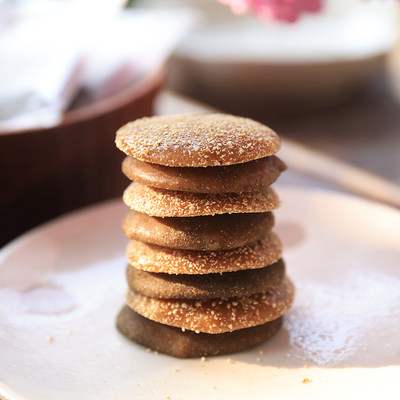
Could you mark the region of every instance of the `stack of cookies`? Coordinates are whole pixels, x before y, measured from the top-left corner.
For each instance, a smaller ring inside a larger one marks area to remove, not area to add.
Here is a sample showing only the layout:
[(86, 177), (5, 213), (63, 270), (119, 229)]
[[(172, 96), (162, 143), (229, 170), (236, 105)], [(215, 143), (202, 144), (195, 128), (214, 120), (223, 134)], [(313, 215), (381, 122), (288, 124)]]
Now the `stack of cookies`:
[(127, 279), (129, 287), (126, 304), (117, 317), (117, 327), (125, 336), (146, 347), (178, 357), (199, 357), (235, 352), (258, 344), (272, 336), (281, 326), (283, 313), (293, 304), (294, 288), (285, 274), (285, 267), (281, 257), (282, 248), (280, 240), (271, 230), (274, 224), (273, 210), (279, 206), (279, 200), (271, 185), (286, 167), (274, 154), (280, 149), (280, 139), (270, 128), (249, 119), (221, 114), (198, 114), (144, 118), (127, 124), (117, 132), (116, 145), (129, 156), (123, 161), (122, 170), (132, 182), (124, 192), (123, 200), (131, 210), (122, 223), (124, 232), (130, 240), (127, 250)]

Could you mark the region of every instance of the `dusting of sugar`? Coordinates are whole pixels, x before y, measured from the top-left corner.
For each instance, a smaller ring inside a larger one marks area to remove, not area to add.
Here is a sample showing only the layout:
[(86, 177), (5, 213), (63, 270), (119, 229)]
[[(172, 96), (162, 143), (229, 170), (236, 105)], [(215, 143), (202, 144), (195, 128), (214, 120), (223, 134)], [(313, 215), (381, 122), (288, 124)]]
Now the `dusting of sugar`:
[(72, 296), (62, 288), (54, 284), (37, 284), (21, 291), (19, 295), (21, 307), (21, 311), (34, 314), (43, 314), (45, 315), (66, 313), (74, 309), (76, 305)]
[[(362, 357), (364, 361), (366, 357), (376, 351), (381, 359), (385, 358), (387, 362), (394, 362), (400, 353), (399, 331), (400, 327), (400, 279), (373, 270), (351, 271), (336, 282), (327, 284), (296, 279), (297, 288), (296, 301), (291, 311), (287, 314), (285, 324), (290, 336), (291, 353), (296, 357), (321, 366), (333, 366), (344, 365), (347, 360), (356, 360)], [(373, 349), (375, 341), (378, 342), (377, 350)]]

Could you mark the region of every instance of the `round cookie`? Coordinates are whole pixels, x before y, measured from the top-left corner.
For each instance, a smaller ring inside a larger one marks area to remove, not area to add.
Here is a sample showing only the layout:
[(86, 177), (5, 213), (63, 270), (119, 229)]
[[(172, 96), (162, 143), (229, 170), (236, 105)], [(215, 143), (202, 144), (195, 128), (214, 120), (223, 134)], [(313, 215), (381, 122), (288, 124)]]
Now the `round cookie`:
[(260, 190), (260, 188), (269, 186), (274, 183), (282, 171), (286, 169), (285, 165), (277, 156), (271, 156), (240, 164), (225, 166), (199, 168), (187, 167), (171, 167), (148, 163), (127, 156), (122, 163), (122, 172), (131, 180), (146, 185), (163, 189), (203, 193), (210, 193), (247, 192)]
[(282, 245), (279, 239), (275, 234), (271, 232), (264, 239), (248, 245), (229, 250), (213, 251), (208, 252), (192, 250), (173, 249), (149, 244), (134, 240), (129, 243), (127, 247), (127, 257), (130, 264), (138, 269), (149, 272), (175, 274), (200, 274), (221, 273), (226, 272), (260, 268), (275, 263), (281, 257), (282, 249)]
[(283, 260), (279, 259), (276, 263), (262, 268), (217, 274), (193, 275), (174, 275), (163, 273), (152, 273), (139, 270), (128, 264), (127, 271), (127, 281), (130, 289), (135, 292), (148, 297), (170, 299), (205, 299), (228, 298), (259, 293), (264, 293), (277, 290), (283, 279), (285, 272), (285, 266)]
[(255, 192), (237, 193), (195, 193), (179, 191), (173, 191), (154, 188), (134, 182), (128, 186), (123, 195), (123, 200), (125, 204), (133, 210), (152, 216), (163, 217), (188, 217), (232, 213), (258, 213), (271, 211), (279, 207), (280, 203), (279, 198), (271, 187), (263, 188), (259, 191)]
[(158, 323), (143, 317), (132, 310), (128, 306), (124, 306), (117, 317), (117, 328), (124, 336), (147, 348), (179, 358), (189, 358), (207, 356), (213, 356), (237, 352), (257, 345), (265, 341), (274, 335), (280, 328), (282, 324), (282, 317), (268, 323), (254, 327), (241, 329), (236, 331), (219, 334), (196, 333), (192, 331), (182, 331), (181, 329)]
[(215, 334), (222, 333), (264, 324), (282, 316), (286, 310), (290, 308), (294, 298), (294, 286), (286, 276), (276, 291), (226, 299), (189, 300), (167, 299), (159, 299), (143, 296), (131, 291), (127, 293), (127, 304), (135, 311), (144, 317), (160, 323), (194, 331)]
[(207, 251), (230, 249), (238, 247), (254, 242), (267, 235), (271, 230), (274, 224), (274, 218), (272, 213), (223, 214), (214, 216), (184, 217), (151, 217), (146, 214), (131, 211), (125, 218), (122, 225), (123, 231), (128, 238), (170, 248)]
[(141, 161), (173, 167), (200, 167), (229, 165), (243, 163), (275, 154), (280, 149), (280, 140), (277, 134), (268, 127), (250, 119), (223, 114), (213, 113), (209, 114), (201, 114), (166, 116), (160, 116), (139, 119), (129, 123), (119, 129), (116, 135), (116, 146), (128, 155)]

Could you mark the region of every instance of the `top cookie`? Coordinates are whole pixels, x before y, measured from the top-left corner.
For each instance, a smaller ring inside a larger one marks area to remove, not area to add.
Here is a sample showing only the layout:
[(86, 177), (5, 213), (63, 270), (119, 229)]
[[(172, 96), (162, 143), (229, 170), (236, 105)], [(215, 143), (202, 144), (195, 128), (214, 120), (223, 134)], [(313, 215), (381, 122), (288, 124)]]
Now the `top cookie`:
[(173, 167), (201, 167), (239, 164), (275, 154), (280, 149), (280, 140), (277, 134), (268, 127), (250, 119), (236, 116), (215, 113), (213, 114), (202, 114), (147, 117), (129, 123), (119, 129), (116, 135), (116, 146), (128, 155), (141, 161)]

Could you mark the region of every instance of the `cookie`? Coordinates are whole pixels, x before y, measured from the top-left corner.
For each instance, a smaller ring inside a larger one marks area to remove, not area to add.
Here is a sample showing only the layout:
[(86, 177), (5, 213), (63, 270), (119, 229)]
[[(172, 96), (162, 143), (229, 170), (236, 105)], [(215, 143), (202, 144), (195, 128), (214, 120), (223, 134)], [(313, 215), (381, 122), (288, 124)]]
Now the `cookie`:
[(127, 292), (127, 304), (135, 311), (144, 317), (160, 323), (194, 331), (215, 334), (222, 333), (264, 324), (281, 317), (292, 304), (294, 297), (294, 286), (286, 276), (276, 291), (226, 299), (189, 300), (169, 299), (158, 299), (140, 295), (131, 291)]
[(225, 214), (213, 216), (185, 217), (152, 217), (132, 210), (125, 218), (122, 225), (123, 231), (128, 238), (170, 248), (207, 251), (214, 250), (222, 250), (236, 248), (254, 242), (267, 235), (271, 230), (274, 224), (274, 218), (272, 213)]
[(161, 324), (143, 317), (132, 310), (128, 306), (124, 306), (117, 317), (117, 327), (122, 334), (129, 339), (147, 348), (179, 358), (189, 358), (207, 356), (213, 356), (237, 352), (257, 345), (265, 341), (274, 335), (280, 328), (282, 324), (282, 317), (270, 322), (254, 327), (241, 329), (236, 331), (219, 334), (196, 333), (192, 331), (183, 331), (179, 328)]
[(171, 167), (148, 163), (127, 156), (122, 163), (122, 172), (131, 180), (146, 185), (159, 188), (171, 190), (204, 193), (211, 193), (246, 192), (257, 191), (274, 183), (282, 171), (286, 169), (285, 165), (277, 156), (271, 156), (241, 164), (225, 166), (198, 168), (188, 167)]
[(178, 115), (174, 116), (160, 116), (139, 119), (129, 123), (119, 129), (116, 135), (116, 144), (119, 149), (129, 156), (141, 161), (173, 167), (202, 167), (228, 165), (243, 163), (275, 154), (280, 149), (280, 140), (277, 134), (271, 129), (250, 119), (223, 114), (212, 113), (210, 114)]
[(259, 191), (255, 192), (235, 193), (195, 193), (179, 191), (173, 191), (154, 188), (134, 182), (130, 184), (124, 192), (123, 197), (125, 204), (133, 210), (152, 216), (163, 217), (188, 217), (232, 213), (252, 213), (269, 212), (279, 207), (280, 203), (279, 198), (271, 187), (263, 188)]
[(285, 272), (285, 266), (283, 260), (279, 259), (276, 263), (262, 268), (250, 270), (246, 270), (234, 272), (227, 272), (220, 274), (188, 275), (186, 274), (174, 275), (163, 273), (153, 273), (142, 271), (130, 265), (127, 268), (127, 281), (130, 289), (135, 292), (147, 297), (170, 299), (203, 299), (230, 298), (245, 295), (250, 295), (258, 293), (264, 293), (277, 290), (283, 279)]
[(275, 263), (281, 257), (282, 249), (282, 245), (279, 239), (275, 234), (271, 232), (264, 239), (248, 245), (229, 250), (213, 251), (208, 252), (192, 250), (173, 249), (149, 244), (134, 240), (129, 243), (126, 252), (129, 263), (136, 268), (145, 271), (150, 272), (176, 274), (200, 274), (221, 273), (226, 272), (260, 268)]

